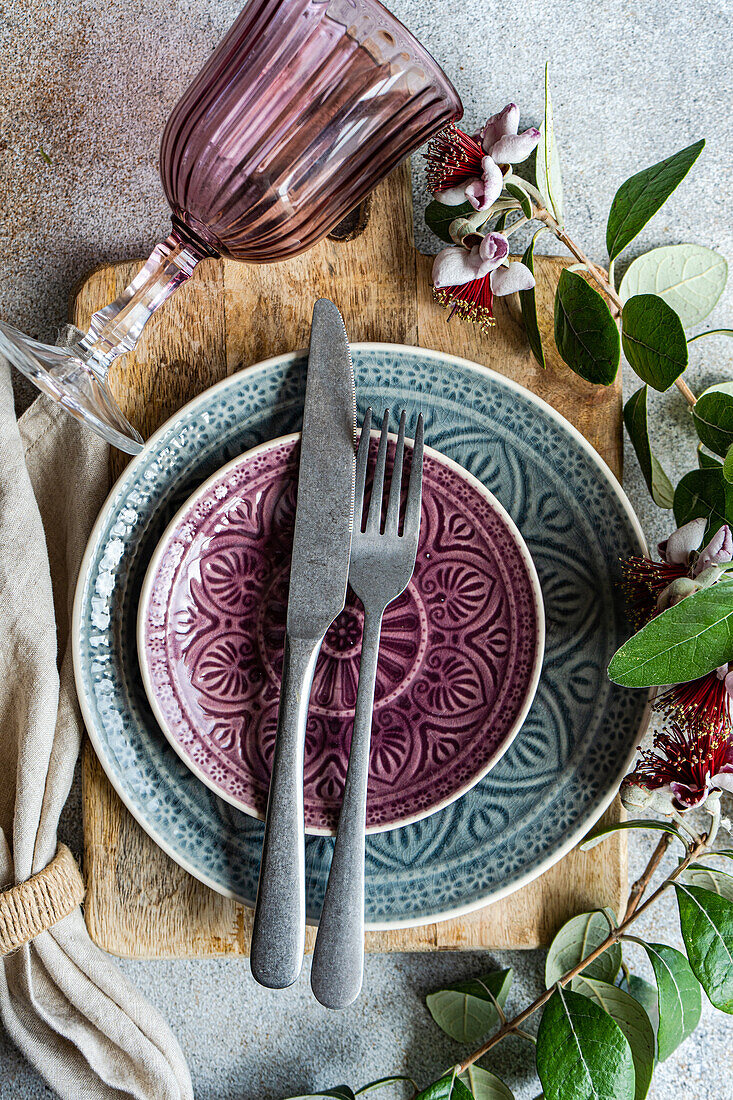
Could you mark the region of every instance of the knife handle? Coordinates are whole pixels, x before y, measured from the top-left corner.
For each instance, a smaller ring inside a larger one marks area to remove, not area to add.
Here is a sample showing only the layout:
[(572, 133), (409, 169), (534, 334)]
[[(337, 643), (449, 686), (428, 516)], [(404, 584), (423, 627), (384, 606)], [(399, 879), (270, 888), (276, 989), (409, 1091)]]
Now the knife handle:
[(261, 985), (271, 988), (286, 988), (295, 982), (301, 970), (305, 943), (305, 851), (303, 773), (305, 734), (310, 692), (317, 658), (322, 640), (290, 638), (286, 635), (283, 664), (277, 732), (268, 801), (250, 956), (252, 974)]

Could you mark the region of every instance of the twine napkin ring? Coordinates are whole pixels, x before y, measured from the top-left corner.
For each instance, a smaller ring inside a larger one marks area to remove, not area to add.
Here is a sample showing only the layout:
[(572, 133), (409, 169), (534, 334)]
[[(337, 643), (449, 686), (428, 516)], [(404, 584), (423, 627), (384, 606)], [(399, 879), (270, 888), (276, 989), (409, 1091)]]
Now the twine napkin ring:
[(82, 901), (84, 894), (84, 882), (73, 855), (67, 846), (60, 843), (55, 857), (46, 867), (26, 881), (0, 893), (0, 956), (6, 955), (34, 938), (71, 913)]

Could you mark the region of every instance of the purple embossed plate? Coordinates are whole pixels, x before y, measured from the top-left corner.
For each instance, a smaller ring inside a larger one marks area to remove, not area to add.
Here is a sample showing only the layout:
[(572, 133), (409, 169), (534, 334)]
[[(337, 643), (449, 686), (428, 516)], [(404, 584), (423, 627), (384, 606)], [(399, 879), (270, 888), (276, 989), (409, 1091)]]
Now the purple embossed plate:
[[(480, 482), (453, 461), (426, 447), (420, 544), (414, 576), (406, 591), (386, 611), (382, 630), (373, 723), (366, 831), (377, 832), (414, 822), (456, 800), (482, 778), (506, 751), (528, 712), (538, 682), (544, 646), (544, 617), (538, 577), (526, 546), (509, 515)], [(299, 435), (292, 435), (261, 445), (225, 466), (194, 493), (170, 523), (149, 565), (139, 605), (138, 648), (145, 689), (162, 730), (189, 768), (218, 795), (257, 818), (264, 817), (276, 728), (295, 504)], [(358, 675), (362, 618), (361, 606), (350, 591), (345, 609), (327, 633), (316, 669), (307, 727), (304, 780), (306, 831), (314, 835), (335, 832), (344, 783)]]

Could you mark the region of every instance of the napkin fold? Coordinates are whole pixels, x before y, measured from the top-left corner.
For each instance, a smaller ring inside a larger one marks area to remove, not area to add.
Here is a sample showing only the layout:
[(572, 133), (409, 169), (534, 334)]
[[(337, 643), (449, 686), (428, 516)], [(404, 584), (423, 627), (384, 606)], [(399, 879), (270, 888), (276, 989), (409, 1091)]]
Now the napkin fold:
[[(0, 890), (25, 882), (55, 859), (59, 816), (70, 790), (83, 728), (75, 692), (70, 641), (70, 620), (76, 578), (88, 535), (108, 489), (108, 446), (51, 400), (41, 396), (18, 422), (15, 416), (9, 366), (0, 358), (0, 777)], [(0, 970), (0, 1015), (10, 1036), (59, 1095), (70, 1100), (122, 1100), (187, 1100), (194, 1097), (189, 1072), (179, 1045), (164, 1020), (89, 937), (78, 906), (55, 925), (2, 959)]]

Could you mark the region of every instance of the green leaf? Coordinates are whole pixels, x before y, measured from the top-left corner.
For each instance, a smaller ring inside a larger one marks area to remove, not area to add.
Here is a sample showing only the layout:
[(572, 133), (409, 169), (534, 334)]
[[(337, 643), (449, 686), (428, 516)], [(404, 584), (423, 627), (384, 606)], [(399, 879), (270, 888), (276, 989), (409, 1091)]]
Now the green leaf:
[(425, 211), (425, 221), (428, 227), (443, 241), (450, 245), (454, 244), (449, 232), (450, 225), (455, 219), (468, 216), (476, 212), (469, 202), (454, 206), (448, 206), (433, 199), (428, 205)]
[(651, 294), (640, 294), (632, 297), (625, 303), (622, 315), (622, 341), (624, 353), (628, 361), (636, 373), (642, 380), (661, 392), (667, 389), (686, 369), (688, 361), (688, 349), (683, 327), (677, 314), (659, 296)]
[(662, 466), (652, 451), (648, 433), (647, 399), (648, 389), (646, 384), (631, 396), (624, 408), (624, 422), (631, 442), (637, 457), (641, 471), (654, 502), (661, 508), (672, 508), (674, 498), (674, 488)]
[(684, 884), (697, 886), (717, 894), (733, 903), (733, 875), (716, 868), (709, 868), (699, 863), (691, 863), (678, 880)]
[(664, 821), (656, 819), (634, 819), (626, 821), (618, 822), (611, 825), (601, 827), (593, 831), (579, 846), (580, 850), (587, 851), (598, 845), (609, 835), (618, 831), (639, 828), (667, 832), (678, 839), (682, 840), (676, 828)]
[(562, 180), (559, 156), (555, 140), (553, 114), (549, 83), (549, 64), (545, 65), (545, 113), (544, 120), (540, 127), (540, 140), (537, 148), (536, 163), (536, 175), (537, 187), (547, 208), (554, 216), (557, 222), (562, 226), (564, 221)]
[[(528, 342), (536, 360), (543, 369), (546, 367), (546, 362), (537, 320), (537, 310), (535, 288), (533, 287), (529, 290), (519, 292), (522, 315)], [(544, 225), (535, 233), (523, 255), (522, 262), (534, 274), (534, 246), (539, 235), (545, 230)]]
[(722, 328), (718, 328), (699, 333), (688, 338), (688, 344), (708, 336), (717, 335), (724, 335), (729, 337), (733, 337), (733, 329)]
[(675, 491), (674, 502), (674, 515), (678, 528), (694, 518), (703, 517), (708, 520), (708, 528), (705, 535), (706, 540), (724, 524), (733, 522), (733, 489), (725, 479), (722, 466), (689, 471), (680, 480)]
[(720, 895), (709, 890), (675, 882), (679, 910), (681, 930), (691, 968), (714, 1006), (729, 1014), (733, 1014), (733, 903)]
[(698, 436), (702, 443), (719, 456), (724, 458), (733, 442), (733, 381), (711, 386), (700, 395), (692, 411), (693, 419)]
[(632, 936), (627, 937), (644, 948), (653, 968), (657, 986), (659, 1022), (657, 1035), (658, 1059), (663, 1062), (691, 1034), (699, 1022), (702, 1008), (700, 986), (685, 956), (674, 948), (663, 944), (647, 943)]
[(594, 1002), (580, 994), (558, 987), (553, 993), (544, 1010), (538, 1031), (536, 1053), (537, 1071), (547, 1100), (611, 1100), (633, 1100), (635, 1093), (634, 1063), (628, 1041), (616, 1022)]
[[(554, 938), (548, 951), (545, 969), (546, 988), (550, 988), (566, 973), (577, 965), (606, 939), (610, 930), (609, 921), (600, 909), (575, 916), (563, 925)], [(613, 981), (621, 966), (621, 947), (617, 943), (612, 945), (581, 973), (587, 976), (609, 982)]]
[(617, 326), (603, 297), (579, 275), (564, 269), (561, 273), (555, 298), (554, 321), (555, 342), (564, 361), (581, 377), (590, 382), (606, 385), (613, 384), (620, 362), (620, 338)]
[(661, 297), (678, 315), (685, 328), (690, 328), (702, 321), (710, 312), (718, 300), (727, 280), (727, 264), (724, 258), (711, 249), (695, 244), (680, 244), (657, 248), (635, 259), (626, 272), (619, 288), (619, 296), (623, 302), (635, 294), (654, 293)]
[(613, 984), (586, 977), (580, 977), (573, 980), (572, 989), (590, 998), (612, 1017), (618, 1025), (629, 1043), (633, 1060), (635, 1075), (635, 1100), (644, 1100), (650, 1087), (654, 1065), (656, 1043), (654, 1029), (647, 1013), (640, 1003), (631, 995)]
[(468, 1044), (475, 1044), (500, 1021), (492, 996), (503, 1009), (512, 982), (513, 970), (507, 969), (488, 973), (479, 978), (455, 983), (427, 996), (426, 1003), (432, 1017), (441, 1029), (458, 1042)]
[(702, 449), (703, 445), (699, 443), (697, 450), (699, 469), (721, 469), (723, 465), (717, 457), (710, 455)]
[(357, 1097), (362, 1096), (393, 1084), (397, 1084), (403, 1082), (408, 1083), (411, 1087), (414, 1094), (418, 1091), (417, 1087), (414, 1081), (411, 1077), (404, 1075), (392, 1075), (371, 1082), (357, 1090), (354, 1095)]
[(634, 238), (661, 207), (686, 175), (704, 147), (705, 141), (701, 140), (666, 159), (636, 174), (623, 183), (614, 197), (608, 219), (606, 235), (607, 248), (611, 260), (615, 259)]
[(419, 1093), (415, 1100), (472, 1100), (472, 1094), (470, 1090), (456, 1074), (455, 1066), (451, 1071)]
[(475, 1100), (514, 1100), (514, 1094), (502, 1080), (491, 1072), (477, 1066), (473, 1065), (460, 1075), (460, 1079), (469, 1089)]
[(733, 442), (727, 452), (722, 466), (724, 478), (729, 484), (733, 484)]
[[(647, 687), (689, 682), (706, 674), (733, 658), (733, 579), (724, 576), (720, 581), (689, 596), (654, 618), (624, 644), (612, 658), (608, 671), (610, 680), (624, 687)], [(698, 475), (709, 471), (692, 471)]]
[(659, 1022), (659, 1006), (657, 988), (653, 985), (637, 975), (631, 974), (626, 984), (629, 994), (639, 1002), (647, 1013), (653, 1028), (655, 1036), (655, 1045)]
[(507, 192), (520, 203), (521, 210), (525, 217), (532, 218), (533, 214), (533, 209), (530, 197), (523, 187), (518, 183), (516, 179), (512, 179), (505, 182), (504, 187)]

